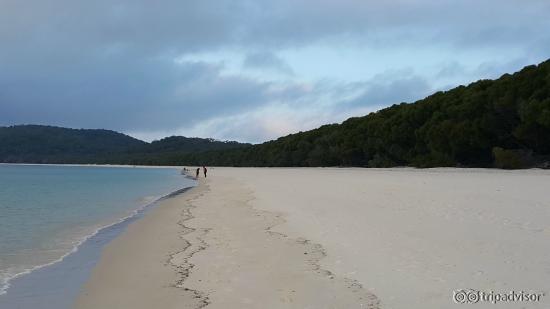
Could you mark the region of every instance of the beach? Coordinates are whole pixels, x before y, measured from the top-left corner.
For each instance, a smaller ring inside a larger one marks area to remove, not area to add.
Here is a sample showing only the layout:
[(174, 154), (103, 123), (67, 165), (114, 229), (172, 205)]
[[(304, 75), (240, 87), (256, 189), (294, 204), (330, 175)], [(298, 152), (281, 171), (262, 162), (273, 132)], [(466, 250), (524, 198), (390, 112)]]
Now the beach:
[(547, 191), (550, 180), (550, 172), (541, 170), (429, 169), (249, 168), (210, 168), (208, 179), (200, 178), (198, 187), (163, 201), (106, 246), (99, 261), (77, 299), (75, 308), (339, 308), (460, 308), (466, 306), (453, 300), (456, 291), (473, 290), (485, 293), (527, 293), (540, 294), (537, 301), (502, 301), (495, 303), (481, 299), (475, 306), (481, 308), (547, 308), (550, 304), (550, 196)]

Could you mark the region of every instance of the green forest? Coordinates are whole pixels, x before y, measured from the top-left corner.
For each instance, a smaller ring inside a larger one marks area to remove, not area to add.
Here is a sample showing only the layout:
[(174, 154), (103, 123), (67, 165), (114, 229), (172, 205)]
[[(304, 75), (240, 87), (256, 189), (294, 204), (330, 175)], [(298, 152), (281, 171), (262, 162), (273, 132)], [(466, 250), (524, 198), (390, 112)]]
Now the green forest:
[(509, 168), (548, 167), (550, 160), (550, 60), (537, 65), (529, 66), (514, 74), (506, 74), (495, 80), (481, 80), (468, 85), (437, 93), (413, 103), (400, 103), (362, 117), (351, 118), (340, 124), (329, 124), (313, 130), (289, 135), (272, 141), (254, 145), (195, 138), (170, 137), (150, 144), (113, 131), (101, 130), (80, 130), (38, 126), (16, 126), (0, 128), (0, 162), (128, 164), (133, 165), (180, 165), (301, 167), (337, 166), (380, 167), (408, 166), (421, 167), (486, 167)]
[(96, 129), (75, 129), (38, 125), (18, 125), (7, 127), (0, 127), (0, 162), (9, 163), (75, 163), (90, 164), (113, 163), (125, 164), (130, 161), (143, 162), (142, 164), (174, 157), (178, 157), (186, 153), (228, 149), (250, 145), (236, 142), (226, 142), (200, 138), (189, 138), (178, 136), (172, 136), (148, 143), (115, 131)]

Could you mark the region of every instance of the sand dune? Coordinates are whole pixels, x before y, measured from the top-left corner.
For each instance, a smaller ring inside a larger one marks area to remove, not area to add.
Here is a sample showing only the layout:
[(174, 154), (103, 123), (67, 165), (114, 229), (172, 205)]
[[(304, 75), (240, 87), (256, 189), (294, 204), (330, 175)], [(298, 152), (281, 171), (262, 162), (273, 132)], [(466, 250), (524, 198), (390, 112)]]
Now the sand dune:
[(466, 305), (453, 302), (453, 290), (470, 289), (496, 293), (523, 292), (545, 293), (538, 302), (500, 302), (496, 304), (480, 301), (476, 308), (548, 308), (550, 304), (550, 197), (548, 193), (550, 174), (547, 170), (505, 171), (474, 169), (285, 169), (211, 168), (208, 180), (201, 180), (200, 186), (183, 195), (167, 200), (109, 245), (77, 303), (76, 308), (194, 308), (207, 305), (211, 308), (460, 308)]

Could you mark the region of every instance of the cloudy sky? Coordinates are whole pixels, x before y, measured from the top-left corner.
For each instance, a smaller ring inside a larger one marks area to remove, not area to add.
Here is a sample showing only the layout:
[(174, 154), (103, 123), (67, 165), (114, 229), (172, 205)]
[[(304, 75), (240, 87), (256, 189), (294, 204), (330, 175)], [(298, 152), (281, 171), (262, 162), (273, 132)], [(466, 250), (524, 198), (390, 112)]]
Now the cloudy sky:
[(44, 124), (83, 128), (103, 128), (117, 130), (145, 140), (151, 140), (173, 134), (257, 142), (366, 114), (394, 103), (415, 101), (435, 91), (485, 78), (492, 78), (550, 58), (550, 0), (271, 0), (159, 0), (155, 1), (133, 0), (0, 0), (0, 125), (27, 124)]

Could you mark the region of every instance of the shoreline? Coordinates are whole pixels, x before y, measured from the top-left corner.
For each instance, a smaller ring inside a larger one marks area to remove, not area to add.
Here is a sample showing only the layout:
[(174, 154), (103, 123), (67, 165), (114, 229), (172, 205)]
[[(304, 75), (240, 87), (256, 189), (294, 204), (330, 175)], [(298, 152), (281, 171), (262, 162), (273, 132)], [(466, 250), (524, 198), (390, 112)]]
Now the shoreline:
[[(516, 169), (504, 169), (492, 167), (449, 167), (445, 166), (437, 167), (428, 167), (398, 166), (385, 168), (371, 167), (349, 166), (305, 167), (287, 166), (289, 167), (262, 167), (240, 166), (229, 167), (221, 166), (211, 166), (208, 168), (219, 168), (248, 169), (252, 168), (271, 169), (324, 169), (351, 170), (358, 169), (367, 170), (400, 171), (404, 170), (419, 171), (438, 171), (436, 170), (449, 171), (477, 171), (513, 172), (528, 171), (548, 171), (548, 168), (535, 167), (531, 167)], [(185, 167), (190, 167), (190, 165), (175, 166), (165, 165), (133, 165), (111, 164), (72, 164), (50, 163), (8, 163), (0, 162), (0, 165), (40, 166), (64, 166), (87, 167), (101, 167), (124, 168), (164, 168), (171, 169), (171, 168), (180, 170)], [(189, 171), (187, 175), (194, 178)]]
[(166, 168), (171, 169), (169, 168), (180, 169), (185, 166), (167, 166), (145, 165), (131, 165), (109, 164), (65, 164), (47, 163), (41, 164), (43, 163), (4, 163), (0, 162), (0, 165), (6, 165), (29, 166), (61, 166), (84, 167), (100, 167), (123, 168)]
[[(156, 198), (152, 201), (146, 203), (133, 210), (129, 214), (114, 220), (113, 222), (104, 224), (96, 228), (90, 234), (84, 235), (82, 239), (75, 243), (71, 250), (64, 254), (56, 260), (24, 270), (6, 278), (1, 282), (2, 286), (0, 290), (0, 304), (5, 303), (9, 304), (12, 300), (13, 289), (17, 290), (19, 285), (19, 281), (32, 281), (35, 279), (29, 278), (39, 272), (48, 272), (48, 268), (57, 267), (62, 267), (58, 264), (63, 264), (66, 260), (78, 254), (82, 247), (89, 245), (88, 243), (98, 238), (103, 242), (108, 243), (124, 232), (125, 229), (134, 222), (144, 216), (158, 205), (162, 201), (184, 193), (194, 187), (192, 186), (182, 188)], [(107, 233), (107, 231), (112, 229), (117, 230), (114, 235), (109, 236), (105, 240), (102, 234)], [(102, 245), (98, 250), (102, 250)], [(22, 285), (28, 285), (26, 282)]]
[[(117, 308), (149, 308), (153, 305), (163, 304), (162, 308), (174, 308), (166, 305), (165, 301), (180, 302), (193, 305), (190, 308), (202, 308), (207, 304), (201, 292), (189, 289), (177, 288), (189, 273), (192, 265), (183, 266), (179, 268), (171, 263), (171, 260), (185, 258), (180, 255), (195, 251), (192, 243), (180, 238), (196, 231), (195, 229), (187, 228), (184, 223), (193, 218), (188, 209), (193, 206), (179, 207), (184, 203), (190, 202), (206, 190), (200, 182), (195, 186), (183, 193), (161, 200), (158, 205), (144, 216), (135, 222), (103, 248), (99, 262), (92, 271), (91, 275), (81, 288), (74, 307), (79, 308), (107, 308), (113, 306)], [(136, 285), (146, 284), (153, 280), (164, 293), (152, 294), (159, 290), (151, 291), (144, 289), (139, 289)], [(148, 246), (147, 250), (132, 250), (144, 243)], [(171, 242), (160, 250), (156, 249), (156, 245), (164, 246), (169, 237)], [(145, 299), (138, 295), (150, 295)], [(142, 280), (143, 276), (147, 277), (147, 281)], [(135, 278), (136, 273), (141, 280)], [(121, 280), (126, 284), (120, 285)], [(159, 276), (161, 280), (155, 281)], [(159, 215), (163, 220), (158, 220)], [(144, 264), (144, 258), (148, 263)], [(110, 304), (105, 307), (104, 303)], [(164, 237), (160, 238), (159, 233)], [(197, 251), (201, 250), (200, 246)]]

